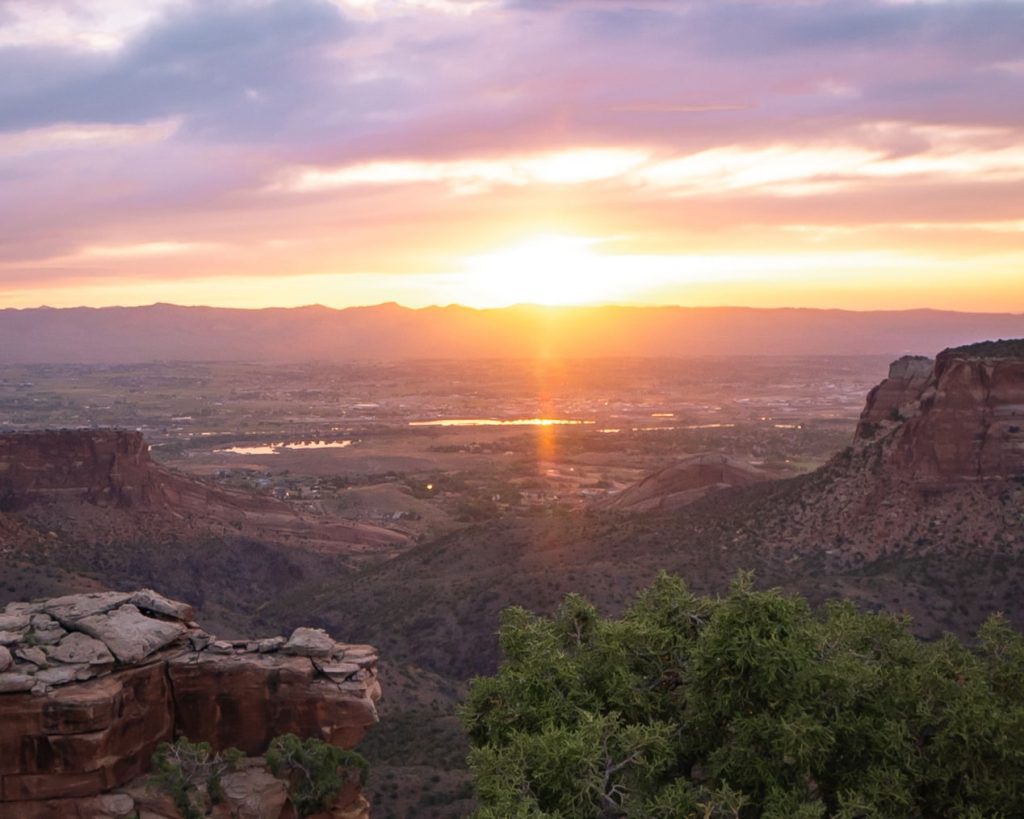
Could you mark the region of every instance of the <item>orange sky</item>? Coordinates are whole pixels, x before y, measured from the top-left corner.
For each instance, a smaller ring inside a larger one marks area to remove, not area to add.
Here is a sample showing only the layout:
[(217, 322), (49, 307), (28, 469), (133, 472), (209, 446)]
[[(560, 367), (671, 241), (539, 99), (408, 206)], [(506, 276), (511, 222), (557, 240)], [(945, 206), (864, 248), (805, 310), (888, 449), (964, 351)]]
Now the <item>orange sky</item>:
[(254, 307), (319, 303), (337, 307), (369, 303), (501, 305), (522, 302), (845, 307), (855, 309), (922, 307), (1024, 313), (1024, 4), (813, 0), (721, 3), (596, 0), (538, 3), (527, 0), (266, 0), (220, 4), (102, 0), (13, 0), (0, 13), (0, 307), (175, 303)]

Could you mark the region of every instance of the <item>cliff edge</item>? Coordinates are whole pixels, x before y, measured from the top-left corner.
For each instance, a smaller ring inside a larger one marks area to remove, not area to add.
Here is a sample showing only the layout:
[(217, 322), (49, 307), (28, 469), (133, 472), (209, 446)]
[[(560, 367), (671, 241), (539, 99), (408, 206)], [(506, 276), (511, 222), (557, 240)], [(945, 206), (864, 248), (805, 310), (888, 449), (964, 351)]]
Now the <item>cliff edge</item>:
[(942, 351), (935, 360), (905, 357), (892, 364), (888, 378), (870, 393), (855, 434), (855, 445), (881, 443), (886, 469), (916, 481), (940, 483), (1013, 478), (1024, 474), (1024, 339), (976, 344)]
[[(10, 603), (0, 615), (0, 819), (132, 815), (146, 798), (144, 786), (134, 781), (148, 770), (155, 747), (180, 735), (220, 750), (235, 746), (251, 756), (262, 754), (274, 737), (287, 733), (318, 738), (339, 747), (352, 748), (378, 719), (376, 705), (380, 698), (376, 651), (372, 646), (338, 643), (320, 629), (298, 628), (290, 636), (227, 642), (207, 633), (194, 621), (191, 607), (148, 590), (75, 595), (27, 603)], [(352, 817), (368, 816), (368, 807), (357, 790), (352, 790), (334, 815)], [(271, 786), (250, 764), (247, 775)], [(274, 818), (290, 814), (270, 811), (257, 814)], [(286, 796), (281, 796), (279, 809), (286, 810)]]

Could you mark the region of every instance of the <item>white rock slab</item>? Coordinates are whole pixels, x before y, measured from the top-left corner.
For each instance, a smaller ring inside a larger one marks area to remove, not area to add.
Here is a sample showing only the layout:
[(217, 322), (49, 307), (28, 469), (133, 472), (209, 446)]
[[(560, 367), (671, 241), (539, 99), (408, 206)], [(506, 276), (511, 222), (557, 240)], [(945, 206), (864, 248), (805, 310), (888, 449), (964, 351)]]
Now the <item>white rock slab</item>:
[(108, 613), (89, 616), (77, 621), (75, 627), (86, 634), (102, 641), (121, 663), (137, 664), (156, 651), (170, 644), (186, 632), (184, 624), (158, 620), (145, 616), (135, 605), (125, 604)]
[(314, 657), (324, 657), (329, 656), (335, 644), (333, 639), (322, 629), (301, 627), (294, 630), (291, 636), (282, 649), (283, 653), (299, 656)]
[(19, 673), (0, 673), (0, 694), (28, 691), (36, 684), (35, 677)]
[(46, 649), (46, 653), (52, 659), (67, 664), (79, 664), (100, 665), (113, 663), (115, 658), (104, 642), (79, 632), (73, 632), (66, 635), (57, 645)]
[(83, 618), (94, 616), (113, 610), (129, 600), (131, 595), (127, 593), (113, 592), (102, 592), (65, 596), (52, 599), (44, 604), (45, 612), (49, 614), (66, 628), (70, 628)]

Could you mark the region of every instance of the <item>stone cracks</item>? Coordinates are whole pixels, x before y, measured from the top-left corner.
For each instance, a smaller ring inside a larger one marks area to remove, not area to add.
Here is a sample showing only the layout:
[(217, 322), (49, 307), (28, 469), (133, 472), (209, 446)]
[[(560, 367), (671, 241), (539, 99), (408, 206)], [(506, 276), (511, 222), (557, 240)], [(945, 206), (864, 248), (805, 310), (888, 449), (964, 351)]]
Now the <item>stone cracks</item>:
[(191, 608), (148, 590), (77, 595), (36, 602), (9, 604), (0, 618), (0, 817), (90, 815), (34, 812), (48, 802), (105, 798), (146, 771), (155, 746), (176, 736), (212, 743), (215, 748), (238, 747), (250, 755), (262, 754), (273, 737), (285, 733), (318, 738), (350, 749), (377, 720), (376, 704), (380, 697), (376, 652), (371, 646), (337, 643), (322, 630), (298, 629), (289, 637), (238, 641), (219, 640), (195, 624)]

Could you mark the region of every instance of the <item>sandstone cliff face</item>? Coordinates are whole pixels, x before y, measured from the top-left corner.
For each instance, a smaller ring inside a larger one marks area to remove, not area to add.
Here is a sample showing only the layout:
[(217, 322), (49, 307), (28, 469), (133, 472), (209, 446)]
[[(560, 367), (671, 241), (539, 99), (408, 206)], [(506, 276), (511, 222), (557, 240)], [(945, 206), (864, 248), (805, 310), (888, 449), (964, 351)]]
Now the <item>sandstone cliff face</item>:
[(908, 413), (912, 412), (919, 401), (926, 384), (933, 374), (934, 360), (926, 357), (918, 356), (905, 356), (893, 362), (890, 366), (888, 377), (869, 392), (864, 410), (861, 415), (856, 432), (856, 438), (872, 438), (880, 426), (897, 422)]
[(888, 558), (912, 571), (904, 561), (931, 561), (936, 573), (985, 573), (984, 587), (993, 607), (1019, 611), (1019, 591), (1009, 569), (1024, 552), (1024, 479), (1024, 341), (989, 343), (942, 351), (928, 367), (922, 359), (896, 361), (887, 379), (870, 393), (852, 445), (814, 473), (780, 485), (764, 506), (755, 535), (739, 535), (736, 543), (757, 542), (776, 554), (799, 555), (841, 570)]
[(149, 449), (140, 433), (117, 430), (74, 431), (60, 430), (0, 436), (0, 496), (12, 506), (29, 502), (40, 495), (70, 494), (96, 504), (127, 506), (137, 503), (153, 504), (165, 501), (164, 495), (173, 481), (164, 481), (150, 458)]
[[(380, 697), (376, 651), (370, 646), (337, 643), (321, 630), (297, 629), (291, 637), (229, 642), (217, 640), (197, 626), (190, 607), (145, 590), (68, 596), (39, 602), (9, 604), (0, 616), (0, 817), (119, 816), (127, 795), (134, 807), (138, 799), (123, 792), (112, 793), (146, 771), (155, 746), (176, 736), (209, 742), (216, 748), (238, 747), (253, 756), (263, 752), (273, 737), (285, 733), (318, 738), (351, 749), (377, 719), (376, 704)], [(75, 804), (93, 804), (94, 813), (75, 813)], [(348, 807), (357, 806), (361, 799), (357, 792), (348, 794)]]
[(882, 444), (886, 468), (913, 480), (927, 482), (1003, 479), (1024, 475), (1024, 358), (1013, 346), (989, 348), (981, 345), (944, 351), (926, 371), (925, 359), (902, 359), (894, 364), (889, 378), (871, 392), (858, 428), (856, 442)]
[(86, 541), (138, 539), (140, 535), (152, 540), (168, 534), (208, 533), (250, 536), (318, 552), (353, 555), (408, 545), (408, 536), (379, 527), (302, 514), (286, 503), (267, 496), (215, 486), (164, 467), (153, 461), (141, 432), (114, 429), (41, 431), (0, 435), (0, 512)]

